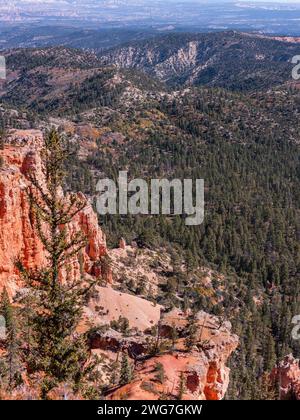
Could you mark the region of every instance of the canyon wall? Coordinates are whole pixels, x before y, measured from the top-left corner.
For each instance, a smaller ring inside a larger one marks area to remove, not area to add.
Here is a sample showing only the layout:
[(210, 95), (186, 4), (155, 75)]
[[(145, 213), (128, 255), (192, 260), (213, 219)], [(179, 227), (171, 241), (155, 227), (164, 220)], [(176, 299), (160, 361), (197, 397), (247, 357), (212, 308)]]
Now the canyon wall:
[(293, 355), (289, 354), (282, 360), (278, 364), (273, 370), (271, 374), (271, 379), (279, 392), (279, 400), (300, 400), (300, 360), (293, 357)]
[[(27, 177), (28, 172), (34, 168), (42, 183), (43, 177), (39, 152), (42, 146), (42, 133), (37, 130), (15, 130), (10, 132), (2, 150), (0, 150), (0, 290), (5, 286), (12, 296), (21, 285), (20, 277), (15, 265), (16, 258), (20, 258), (26, 268), (41, 267), (45, 261), (46, 254), (36, 232), (30, 211), (26, 191), (29, 184)], [(100, 275), (99, 259), (107, 253), (105, 236), (98, 225), (97, 216), (89, 203), (74, 219), (67, 229), (71, 231), (81, 231), (86, 235), (87, 244), (82, 253), (84, 272), (93, 275)], [(72, 265), (72, 276), (80, 276), (80, 265), (78, 261), (74, 261)]]

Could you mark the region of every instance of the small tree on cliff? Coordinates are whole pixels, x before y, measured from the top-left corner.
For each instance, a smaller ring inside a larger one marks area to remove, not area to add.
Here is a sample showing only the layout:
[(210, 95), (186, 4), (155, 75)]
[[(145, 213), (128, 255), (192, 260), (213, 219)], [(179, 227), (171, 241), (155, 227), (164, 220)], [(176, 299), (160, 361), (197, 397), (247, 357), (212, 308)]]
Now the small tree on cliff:
[(132, 377), (132, 370), (129, 362), (128, 357), (126, 353), (123, 353), (122, 356), (121, 366), (120, 375), (120, 385), (125, 385), (129, 383), (131, 381)]
[(68, 226), (74, 217), (86, 206), (85, 198), (72, 193), (65, 199), (61, 187), (65, 178), (64, 163), (68, 153), (63, 149), (62, 139), (55, 130), (51, 130), (45, 137), (43, 150), (41, 151), (43, 179), (39, 179), (33, 170), (29, 175), (31, 185), (27, 192), (31, 209), (32, 218), (39, 237), (47, 253), (47, 262), (44, 267), (34, 270), (25, 268), (21, 262), (16, 263), (33, 297), (32, 312), (30, 320), (32, 327), (33, 344), (31, 345), (29, 358), (30, 368), (33, 372), (42, 372), (46, 375), (43, 385), (42, 397), (46, 397), (49, 390), (60, 383), (67, 382), (72, 383), (76, 391), (82, 382), (88, 355), (84, 340), (76, 334), (76, 327), (81, 317), (85, 297), (94, 283), (83, 278), (75, 279), (70, 276), (70, 269), (72, 262), (86, 243), (86, 238), (79, 232), (68, 234)]
[(197, 332), (198, 328), (197, 326), (197, 322), (194, 315), (191, 315), (188, 320), (187, 330), (187, 334), (185, 340), (185, 346), (188, 351), (192, 349), (197, 343), (198, 339), (197, 338)]
[(180, 375), (178, 387), (178, 399), (181, 400), (182, 400), (186, 389), (186, 380), (184, 372), (181, 372)]
[(12, 323), (13, 313), (12, 305), (11, 305), (8, 293), (5, 287), (4, 287), (1, 295), (0, 302), (0, 315), (3, 316), (3, 317), (5, 321), (5, 325), (6, 329), (10, 327), (11, 323)]
[(179, 336), (178, 335), (177, 329), (175, 323), (172, 324), (171, 334), (172, 348), (174, 349)]
[(166, 376), (163, 364), (161, 363), (156, 363), (155, 368), (156, 376), (155, 374), (155, 379), (161, 383), (162, 385), (166, 379)]
[(6, 131), (4, 127), (0, 127), (0, 150), (4, 148), (4, 144), (6, 136)]
[(5, 345), (7, 353), (2, 367), (2, 376), (5, 377), (9, 390), (20, 383), (20, 375), (18, 375), (18, 371), (20, 366), (20, 355), (18, 335), (18, 330), (13, 307), (10, 301), (6, 288), (4, 288), (1, 295), (0, 304), (0, 315), (4, 318), (5, 322)]

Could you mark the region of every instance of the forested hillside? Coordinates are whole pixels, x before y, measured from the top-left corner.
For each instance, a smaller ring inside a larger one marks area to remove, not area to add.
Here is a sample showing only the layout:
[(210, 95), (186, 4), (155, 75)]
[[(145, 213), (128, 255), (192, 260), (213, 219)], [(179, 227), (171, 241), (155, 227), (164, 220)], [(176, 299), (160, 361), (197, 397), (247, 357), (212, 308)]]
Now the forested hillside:
[[(299, 312), (299, 184), (299, 97), (297, 92), (273, 94), (265, 101), (261, 95), (251, 99), (221, 91), (200, 89), (177, 100), (165, 101), (146, 111), (136, 110), (131, 120), (118, 118), (112, 129), (122, 133), (126, 139), (120, 146), (112, 141), (107, 147), (98, 142), (98, 151), (87, 157), (85, 170), (91, 167), (115, 179), (119, 169), (128, 168), (131, 178), (143, 176), (149, 178), (163, 177), (176, 178), (204, 178), (206, 191), (205, 223), (200, 227), (186, 228), (184, 218), (125, 217), (109, 217), (100, 220), (114, 246), (120, 233), (129, 240), (139, 240), (146, 246), (155, 248), (159, 244), (171, 244), (180, 256), (184, 256), (188, 273), (170, 279), (167, 289), (162, 289), (159, 301), (170, 308), (187, 305), (221, 315), (231, 320), (242, 342), (232, 361), (233, 375), (228, 398), (261, 398), (261, 390), (258, 383), (264, 371), (270, 371), (276, 360), (291, 352), (299, 356), (299, 343), (291, 338), (291, 318)], [(221, 285), (216, 281), (213, 295), (200, 288), (195, 273), (196, 267), (208, 265), (225, 276), (225, 284)], [(73, 189), (78, 181), (79, 162), (74, 168)], [(90, 188), (90, 181), (87, 177), (86, 191)], [(81, 180), (86, 179), (82, 168)], [(287, 106), (287, 112), (283, 107), (283, 101)]]
[(252, 91), (276, 86), (290, 80), (291, 61), (293, 56), (299, 54), (299, 45), (274, 39), (230, 31), (210, 34), (172, 34), (120, 46), (103, 53), (101, 57), (104, 64), (114, 64), (121, 68), (136, 68), (142, 70), (163, 81), (167, 82), (170, 86), (196, 85), (220, 86), (231, 90)]

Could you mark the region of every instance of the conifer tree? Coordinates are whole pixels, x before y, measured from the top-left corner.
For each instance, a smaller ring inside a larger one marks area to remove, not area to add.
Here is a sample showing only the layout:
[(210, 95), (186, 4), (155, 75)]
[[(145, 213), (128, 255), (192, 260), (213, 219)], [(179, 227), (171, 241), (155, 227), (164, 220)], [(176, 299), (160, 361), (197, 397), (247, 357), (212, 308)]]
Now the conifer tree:
[(265, 355), (265, 370), (269, 372), (275, 367), (276, 362), (276, 358), (275, 343), (273, 338), (271, 334), (269, 332), (266, 344)]
[(18, 336), (18, 331), (16, 322), (13, 316), (11, 322), (7, 330), (7, 353), (8, 375), (8, 384), (10, 389), (17, 385), (21, 382), (21, 379), (19, 371), (20, 363), (20, 350)]
[(172, 348), (175, 348), (176, 343), (178, 339), (178, 334), (175, 324), (173, 323), (172, 325), (171, 334)]
[(11, 389), (17, 384), (17, 375), (20, 362), (18, 331), (17, 325), (12, 305), (10, 302), (9, 296), (5, 287), (2, 292), (0, 303), (0, 315), (4, 317), (5, 323), (5, 345), (7, 353), (4, 364), (6, 373), (8, 387)]
[(0, 150), (4, 148), (4, 144), (6, 135), (6, 132), (5, 127), (0, 127)]
[(185, 339), (185, 346), (188, 351), (190, 350), (196, 345), (197, 341), (197, 323), (195, 318), (193, 315), (189, 317), (187, 329), (187, 335)]
[(62, 186), (65, 178), (64, 165), (67, 154), (63, 146), (63, 140), (55, 130), (51, 130), (45, 137), (43, 149), (41, 153), (44, 180), (39, 179), (34, 170), (29, 174), (30, 186), (28, 190), (28, 197), (36, 230), (47, 254), (47, 264), (35, 270), (27, 269), (19, 261), (17, 265), (33, 299), (30, 320), (32, 327), (33, 342), (28, 361), (32, 372), (43, 372), (45, 376), (42, 392), (42, 397), (46, 398), (48, 391), (60, 383), (70, 382), (76, 391), (80, 385), (86, 372), (85, 367), (88, 359), (88, 355), (85, 343), (82, 337), (76, 337), (76, 328), (81, 316), (85, 298), (95, 282), (81, 278), (71, 278), (70, 269), (72, 261), (86, 244), (86, 239), (81, 232), (68, 234), (68, 226), (72, 220), (86, 205), (86, 200), (81, 196), (70, 194), (66, 199), (62, 192)]
[(128, 384), (131, 380), (132, 378), (132, 374), (131, 367), (129, 362), (128, 357), (126, 353), (123, 353), (122, 356), (121, 364), (120, 379), (120, 385), (124, 385)]
[(12, 306), (10, 302), (9, 296), (6, 288), (4, 287), (1, 295), (0, 306), (0, 315), (3, 316), (3, 317), (5, 321), (5, 326), (8, 330), (12, 322), (13, 314)]
[(276, 400), (277, 398), (276, 386), (275, 385), (270, 379), (270, 377), (268, 373), (264, 373), (259, 379), (258, 384), (258, 392), (257, 399), (262, 400)]
[(155, 374), (155, 379), (159, 381), (162, 385), (163, 384), (166, 378), (166, 376), (163, 364), (161, 363), (156, 363), (155, 368), (156, 376)]
[(119, 366), (119, 362), (115, 361), (110, 364), (110, 384), (113, 386), (118, 383)]
[(186, 380), (185, 376), (183, 372), (181, 372), (180, 375), (179, 383), (178, 388), (178, 399), (181, 400), (183, 399), (183, 396), (186, 389)]

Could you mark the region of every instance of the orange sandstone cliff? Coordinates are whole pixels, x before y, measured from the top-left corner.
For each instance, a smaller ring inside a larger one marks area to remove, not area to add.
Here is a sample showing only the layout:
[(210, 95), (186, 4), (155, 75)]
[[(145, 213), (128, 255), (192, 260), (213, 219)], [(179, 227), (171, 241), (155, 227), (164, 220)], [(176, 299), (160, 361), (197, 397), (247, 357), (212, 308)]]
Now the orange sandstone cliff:
[(278, 387), (280, 400), (300, 400), (300, 360), (294, 358), (292, 354), (286, 356), (283, 360), (279, 362), (277, 367), (273, 369), (271, 374), (271, 378), (274, 384)]
[[(29, 208), (26, 191), (28, 184), (26, 176), (33, 167), (42, 180), (41, 164), (39, 155), (39, 151), (42, 145), (42, 133), (37, 130), (15, 130), (10, 133), (6, 143), (0, 153), (1, 164), (0, 169), (0, 290), (5, 286), (12, 296), (20, 285), (20, 279), (15, 266), (15, 259), (20, 258), (25, 266), (33, 268), (42, 265), (45, 259), (45, 253), (35, 231)], [(86, 273), (97, 275), (99, 271), (98, 263), (100, 258), (107, 253), (105, 236), (99, 227), (97, 217), (91, 206), (89, 205), (76, 216), (69, 227), (72, 231), (82, 230), (87, 237), (87, 245), (83, 252), (83, 266)], [(73, 269), (73, 276), (79, 275), (80, 271), (79, 262), (74, 262)]]

